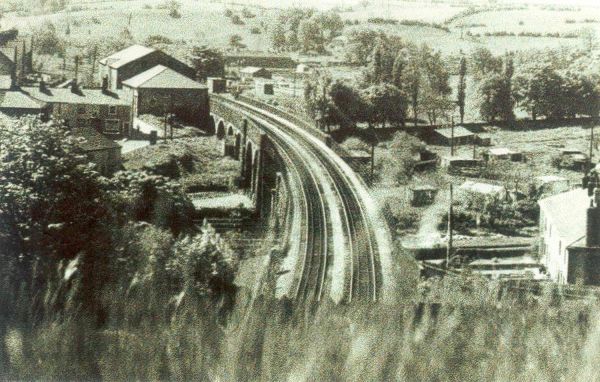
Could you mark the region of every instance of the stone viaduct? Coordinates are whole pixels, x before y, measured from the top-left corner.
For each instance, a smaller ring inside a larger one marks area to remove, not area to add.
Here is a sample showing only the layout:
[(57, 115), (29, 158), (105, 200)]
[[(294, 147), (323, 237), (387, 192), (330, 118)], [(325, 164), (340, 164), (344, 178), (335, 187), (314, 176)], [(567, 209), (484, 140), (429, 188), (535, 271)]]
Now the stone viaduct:
[[(222, 145), (222, 154), (239, 161), (239, 180), (237, 186), (242, 189), (246, 190), (256, 206), (256, 211), (260, 213), (271, 206), (265, 204), (270, 204), (270, 190), (276, 186), (277, 173), (282, 170), (280, 157), (275, 147), (259, 125), (244, 113), (211, 96), (211, 111), (209, 121), (217, 139)], [(267, 166), (268, 171), (264, 171)]]

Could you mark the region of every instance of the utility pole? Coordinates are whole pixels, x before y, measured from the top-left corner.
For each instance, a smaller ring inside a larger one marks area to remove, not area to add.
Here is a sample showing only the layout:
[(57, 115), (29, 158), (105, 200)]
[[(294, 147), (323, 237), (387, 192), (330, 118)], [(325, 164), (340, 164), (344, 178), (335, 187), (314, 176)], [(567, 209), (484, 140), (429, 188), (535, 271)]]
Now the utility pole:
[(79, 55), (76, 55), (75, 58), (75, 76), (74, 76), (76, 84), (78, 82), (78, 78), (79, 62)]
[(451, 156), (454, 156), (454, 121), (454, 117), (452, 117), (451, 126)]
[(92, 61), (91, 74), (91, 81), (94, 82), (95, 82), (95, 77), (94, 79), (95, 73), (95, 68), (97, 56), (97, 45), (94, 46)]
[(376, 136), (375, 135), (375, 131), (371, 123), (369, 123), (371, 130), (372, 134), (371, 151), (371, 177), (370, 175), (371, 181), (371, 186), (373, 185), (374, 181), (374, 158), (375, 144), (375, 140)]
[(454, 185), (450, 184), (450, 198), (448, 216), (448, 237), (446, 257), (446, 268), (449, 268), (449, 262), (452, 250), (453, 242), (453, 205), (452, 207), (453, 199), (453, 186)]
[(592, 161), (593, 154), (594, 136), (594, 124), (592, 123), (591, 127), (590, 142), (589, 154), (590, 170), (593, 166), (593, 159)]

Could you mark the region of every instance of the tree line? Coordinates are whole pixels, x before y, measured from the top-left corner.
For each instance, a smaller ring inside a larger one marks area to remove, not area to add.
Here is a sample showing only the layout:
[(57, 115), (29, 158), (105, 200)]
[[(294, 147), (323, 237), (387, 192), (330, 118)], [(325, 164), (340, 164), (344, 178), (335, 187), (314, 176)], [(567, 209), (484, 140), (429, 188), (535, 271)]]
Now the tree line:
[(306, 81), (304, 96), (307, 107), (312, 117), (316, 119), (322, 127), (327, 128), (332, 125), (339, 125), (345, 127), (354, 126), (358, 123), (366, 123), (383, 127), (387, 124), (404, 125), (410, 120), (416, 124), (421, 114), (425, 115), (429, 123), (434, 124), (448, 120), (456, 102), (450, 98), (452, 90), (449, 84), (450, 76), (440, 52), (432, 49), (426, 45), (418, 46), (405, 42), (397, 36), (391, 36), (379, 31), (367, 30), (356, 30), (349, 35), (346, 56), (351, 63), (364, 63), (361, 78), (353, 82), (335, 80), (327, 73), (320, 72)]

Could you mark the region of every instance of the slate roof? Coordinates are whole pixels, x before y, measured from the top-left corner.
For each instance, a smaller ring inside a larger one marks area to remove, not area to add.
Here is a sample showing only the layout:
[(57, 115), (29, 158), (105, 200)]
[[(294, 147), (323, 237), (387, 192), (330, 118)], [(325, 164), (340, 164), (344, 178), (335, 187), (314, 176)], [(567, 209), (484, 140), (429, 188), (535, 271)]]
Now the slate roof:
[(44, 102), (34, 99), (23, 93), (19, 91), (9, 91), (5, 92), (0, 92), (0, 109), (29, 109), (40, 110), (45, 106)]
[(156, 89), (160, 88), (165, 89), (207, 89), (207, 87), (173, 70), (162, 65), (158, 65), (123, 82), (123, 85), (132, 88), (147, 88)]
[(555, 195), (538, 201), (540, 207), (554, 224), (561, 238), (565, 240), (567, 246), (572, 244), (576, 241), (585, 236), (586, 228), (587, 209), (590, 205), (590, 198), (587, 193), (586, 189), (579, 188), (573, 190)]
[(461, 190), (483, 194), (489, 195), (493, 195), (498, 194), (504, 191), (504, 187), (486, 183), (481, 183), (470, 181), (466, 181), (458, 188)]
[(84, 138), (86, 142), (79, 143), (78, 146), (82, 151), (87, 152), (121, 148), (121, 145), (111, 140), (103, 135), (92, 127), (81, 127), (73, 129), (73, 133), (75, 136)]
[(506, 148), (492, 148), (488, 150), (491, 155), (501, 156), (504, 155), (518, 154), (518, 152), (516, 152), (510, 149)]
[(126, 106), (130, 106), (132, 102), (132, 96), (130, 92), (125, 90), (112, 90), (105, 93), (100, 89), (81, 89), (74, 94), (70, 88), (49, 88), (45, 91), (40, 91), (39, 87), (22, 87), (23, 92), (33, 98), (44, 102), (51, 103), (82, 104), (97, 105)]
[(113, 54), (105, 58), (100, 60), (100, 63), (104, 65), (108, 65), (113, 68), (118, 68), (145, 56), (157, 50), (143, 46), (139, 45), (133, 45)]
[[(473, 136), (474, 134), (463, 126), (456, 126), (454, 129), (454, 137), (456, 138), (468, 136)], [(452, 136), (452, 128), (448, 127), (449, 128), (441, 128), (434, 130), (438, 133), (443, 136), (447, 138), (451, 138)]]
[(252, 74), (256, 73), (264, 69), (260, 67), (257, 67), (249, 66), (240, 70), (241, 73), (245, 73)]

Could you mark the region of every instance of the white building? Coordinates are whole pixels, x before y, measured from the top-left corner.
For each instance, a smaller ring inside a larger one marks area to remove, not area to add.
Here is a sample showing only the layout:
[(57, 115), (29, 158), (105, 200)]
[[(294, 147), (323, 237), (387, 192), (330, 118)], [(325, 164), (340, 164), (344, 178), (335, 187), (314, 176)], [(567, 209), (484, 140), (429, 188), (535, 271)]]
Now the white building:
[(600, 285), (600, 209), (597, 204), (600, 200), (600, 192), (596, 193), (598, 200), (591, 205), (592, 201), (586, 189), (579, 188), (574, 190), (558, 194), (539, 201), (540, 209), (539, 231), (540, 235), (540, 260), (546, 266), (550, 279), (562, 284), (575, 284)]

